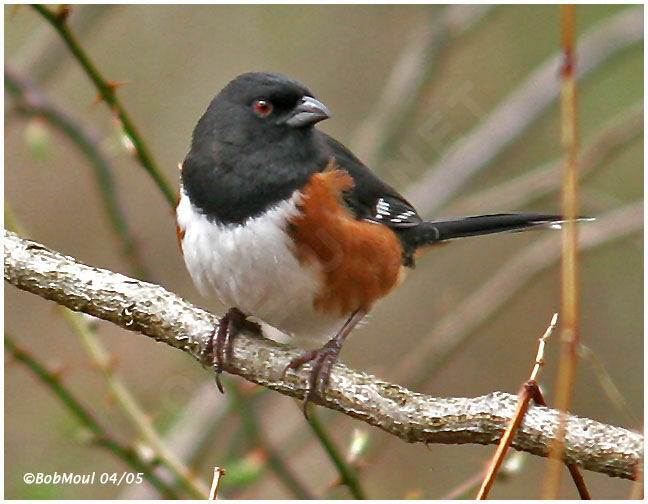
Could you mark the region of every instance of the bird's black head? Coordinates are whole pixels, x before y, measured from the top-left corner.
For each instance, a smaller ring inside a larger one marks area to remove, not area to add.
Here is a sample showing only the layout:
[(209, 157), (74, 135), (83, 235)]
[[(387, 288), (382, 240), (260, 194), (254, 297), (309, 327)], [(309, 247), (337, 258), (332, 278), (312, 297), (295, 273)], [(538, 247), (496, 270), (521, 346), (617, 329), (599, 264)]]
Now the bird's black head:
[(213, 215), (223, 222), (239, 222), (258, 213), (279, 200), (288, 197), (294, 189), (303, 185), (313, 173), (322, 169), (327, 161), (327, 154), (321, 148), (321, 135), (312, 127), (318, 122), (331, 116), (326, 106), (316, 99), (306, 86), (282, 74), (257, 72), (240, 75), (226, 85), (212, 101), (195, 128), (190, 151), (183, 165), (182, 177), (184, 186), (194, 203), (209, 215)]
[(230, 144), (248, 144), (253, 140), (259, 141), (260, 137), (268, 141), (277, 141), (288, 135), (293, 135), (295, 130), (309, 130), (316, 123), (331, 116), (326, 106), (314, 98), (312, 93), (307, 87), (295, 80), (277, 73), (255, 72), (242, 74), (230, 82), (213, 100), (194, 131), (194, 145), (204, 140), (209, 141), (217, 137)]
[(231, 81), (222, 91), (219, 96), (225, 101), (235, 106), (243, 107), (248, 113), (265, 123), (294, 128), (300, 128), (310, 126), (331, 116), (329, 110), (320, 102), (315, 99), (309, 89), (299, 82), (281, 74), (273, 73), (246, 73)]

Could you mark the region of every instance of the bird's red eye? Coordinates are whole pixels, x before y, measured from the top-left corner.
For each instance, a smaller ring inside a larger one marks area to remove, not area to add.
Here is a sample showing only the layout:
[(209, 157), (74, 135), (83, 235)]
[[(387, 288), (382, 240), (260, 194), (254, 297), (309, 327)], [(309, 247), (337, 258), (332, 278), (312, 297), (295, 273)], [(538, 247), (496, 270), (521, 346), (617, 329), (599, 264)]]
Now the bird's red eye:
[(273, 108), (272, 103), (266, 100), (258, 99), (253, 104), (255, 112), (260, 116), (267, 116), (272, 112)]

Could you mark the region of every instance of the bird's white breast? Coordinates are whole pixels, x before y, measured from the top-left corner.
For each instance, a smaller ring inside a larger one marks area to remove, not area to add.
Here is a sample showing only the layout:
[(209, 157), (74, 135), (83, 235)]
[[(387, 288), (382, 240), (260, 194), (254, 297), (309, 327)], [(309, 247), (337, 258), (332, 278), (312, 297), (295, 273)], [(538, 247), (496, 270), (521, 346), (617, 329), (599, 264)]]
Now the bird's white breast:
[(286, 233), (287, 220), (298, 214), (297, 204), (301, 195), (297, 190), (290, 199), (279, 204), (257, 217), (248, 220), (242, 225), (224, 225), (209, 220), (206, 216), (193, 206), (185, 193), (181, 190), (181, 197), (176, 211), (178, 226), (183, 235), (181, 244), (186, 266), (197, 288), (206, 296), (212, 289), (227, 307), (237, 307), (245, 313), (256, 317), (286, 333), (303, 337), (320, 338), (331, 335), (345, 322), (341, 317), (324, 315), (314, 310), (313, 301), (318, 292), (321, 273), (315, 265), (301, 264), (294, 255), (292, 239)]

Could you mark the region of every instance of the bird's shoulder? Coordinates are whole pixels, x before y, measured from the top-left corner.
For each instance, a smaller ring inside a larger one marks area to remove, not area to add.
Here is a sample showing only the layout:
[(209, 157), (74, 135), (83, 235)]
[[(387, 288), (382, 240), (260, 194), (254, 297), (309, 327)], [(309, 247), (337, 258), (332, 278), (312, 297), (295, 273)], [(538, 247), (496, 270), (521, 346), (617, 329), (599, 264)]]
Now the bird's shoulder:
[(422, 220), (415, 208), (394, 188), (382, 180), (365, 165), (343, 144), (325, 133), (319, 132), (329, 158), (334, 158), (337, 165), (348, 173), (353, 180), (354, 184), (352, 188), (345, 192), (344, 197), (346, 203), (356, 216), (358, 218), (382, 224), (392, 228), (399, 229), (413, 227), (419, 225)]

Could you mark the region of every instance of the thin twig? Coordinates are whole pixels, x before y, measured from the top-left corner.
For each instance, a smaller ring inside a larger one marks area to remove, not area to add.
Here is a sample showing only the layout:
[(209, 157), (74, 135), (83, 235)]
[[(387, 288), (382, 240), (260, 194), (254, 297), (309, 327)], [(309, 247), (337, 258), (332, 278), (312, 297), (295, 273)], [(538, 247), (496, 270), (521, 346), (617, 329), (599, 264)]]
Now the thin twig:
[[(113, 272), (85, 265), (35, 242), (22, 239), (5, 230), (4, 241), (4, 275), (9, 283), (74, 310), (98, 317), (187, 352), (205, 366), (211, 366), (210, 357), (202, 351), (209, 335), (218, 323), (218, 317), (197, 308), (159, 286), (138, 281)], [(515, 409), (515, 395), (498, 392), (476, 398), (433, 398), (352, 370), (340, 363), (335, 363), (327, 390), (318, 399), (319, 404), (364, 421), (409, 442), (494, 444), (500, 439), (502, 430)], [(626, 478), (634, 477), (637, 463), (642, 455), (642, 436), (621, 428), (570, 415), (565, 459), (586, 469)], [(307, 388), (307, 371), (303, 370), (282, 379), (283, 368), (301, 351), (242, 332), (233, 343), (233, 355), (225, 362), (224, 370), (291, 397), (302, 398)], [(547, 453), (558, 412), (547, 408), (531, 407), (513, 443), (516, 449), (543, 456)], [(618, 223), (620, 229), (636, 226), (631, 217), (629, 222)]]
[[(556, 78), (562, 56), (558, 53), (542, 63), (494, 109), (469, 132), (447, 149), (438, 161), (431, 166), (423, 177), (417, 180), (405, 191), (405, 195), (416, 205), (421, 215), (431, 215), (452, 197), (471, 177), (484, 168), (506, 147), (522, 134), (527, 128), (559, 94), (560, 88)], [(611, 56), (643, 41), (643, 7), (630, 7), (593, 28), (580, 38), (578, 43), (579, 79), (599, 66)]]
[(283, 459), (265, 437), (254, 412), (249, 402), (248, 398), (244, 397), (242, 392), (236, 384), (231, 384), (227, 391), (232, 393), (232, 406), (237, 409), (245, 425), (247, 434), (250, 440), (254, 443), (262, 450), (266, 457), (267, 464), (289, 491), (293, 494), (295, 498), (302, 500), (315, 498), (311, 491), (304, 486), (285, 463)]
[(97, 89), (100, 97), (118, 117), (125, 133), (131, 141), (140, 162), (151, 176), (171, 206), (176, 206), (176, 194), (172, 187), (164, 177), (157, 166), (146, 144), (130, 118), (125, 108), (117, 97), (116, 90), (118, 84), (111, 82), (104, 78), (70, 30), (67, 24), (66, 16), (61, 16), (42, 5), (31, 6), (57, 31), (85, 72), (92, 81)]
[(538, 348), (534, 365), (528, 380), (536, 381), (540, 371), (545, 362), (544, 359), (544, 354), (546, 343), (548, 339), (551, 335), (556, 326), (558, 319), (558, 313), (555, 313), (552, 318), (549, 325), (546, 330), (544, 334), (539, 338)]
[(503, 462), (509, 447), (516, 432), (527, 410), (532, 397), (530, 388), (536, 384), (536, 380), (540, 370), (544, 363), (544, 351), (547, 339), (549, 338), (555, 327), (557, 322), (558, 314), (554, 313), (550, 323), (545, 332), (539, 339), (535, 362), (528, 380), (523, 384), (518, 396), (515, 413), (511, 419), (505, 430), (495, 453), (492, 458), (476, 497), (477, 501), (486, 499), (500, 467)]
[(220, 483), (221, 478), (226, 474), (225, 470), (219, 467), (215, 467), (214, 469), (212, 482), (209, 495), (209, 500), (217, 500), (217, 496), (218, 490)]
[(590, 363), (594, 374), (597, 378), (601, 387), (611, 403), (621, 412), (625, 415), (630, 425), (637, 429), (641, 429), (641, 422), (633, 412), (628, 403), (614, 382), (610, 374), (607, 370), (601, 358), (598, 357), (594, 351), (580, 342), (578, 350), (579, 357)]
[(578, 356), (579, 332), (579, 286), (578, 251), (578, 225), (575, 221), (579, 214), (578, 175), (577, 155), (578, 151), (578, 127), (576, 86), (575, 33), (575, 5), (563, 5), (561, 9), (562, 25), (562, 40), (564, 55), (564, 65), (562, 71), (562, 103), (561, 109), (562, 141), (566, 154), (566, 161), (563, 175), (562, 214), (567, 220), (561, 232), (561, 291), (562, 319), (561, 344), (556, 391), (556, 407), (562, 414), (552, 445), (551, 455), (547, 461), (547, 470), (543, 487), (543, 498), (548, 499), (557, 499), (560, 488), (560, 472), (566, 431), (564, 414), (571, 408)]
[(632, 487), (630, 492), (629, 499), (636, 500), (643, 500), (644, 496), (644, 465), (643, 461), (638, 465)]
[[(440, 500), (450, 500), (470, 498), (473, 491), (479, 488), (484, 476), (485, 470), (480, 470), (457, 486), (440, 498)], [(519, 473), (523, 467), (526, 454), (519, 452), (509, 456), (496, 475), (496, 480), (506, 480)]]
[[(546, 343), (557, 323), (558, 314), (555, 313), (545, 333), (540, 337), (534, 365), (528, 379), (523, 385), (519, 393), (515, 413), (504, 432), (496, 451), (492, 458), (476, 497), (477, 500), (485, 500), (493, 484), (513, 439), (528, 409), (529, 404), (532, 399), (542, 405), (546, 405), (536, 381), (541, 368), (544, 364), (544, 352)], [(567, 464), (570, 472), (581, 497), (585, 499), (591, 498), (578, 468), (573, 464)]]
[[(23, 73), (30, 76), (32, 80), (40, 85), (47, 81), (58, 73), (66, 71), (66, 66), (63, 61), (68, 52), (58, 42), (58, 35), (45, 25), (40, 25), (12, 58), (12, 60), (20, 64), (20, 68)], [(90, 5), (75, 5), (74, 14), (72, 21), (77, 37), (81, 38), (99, 32), (103, 21), (110, 18), (111, 11), (119, 7), (114, 4), (94, 4)]]
[[(237, 402), (234, 396), (239, 392), (236, 384), (231, 382), (228, 377), (222, 376), (225, 389), (233, 392), (226, 397), (217, 393), (212, 379), (206, 380), (184, 407), (182, 411), (164, 436), (163, 441), (179, 460), (186, 464), (200, 457), (200, 451), (209, 449), (208, 441), (214, 433), (219, 431), (223, 421), (233, 414), (239, 414), (246, 422), (246, 410), (250, 410), (249, 397), (243, 398)], [(300, 499), (310, 499), (314, 498), (298, 480), (283, 459), (288, 457), (280, 457), (266, 438), (262, 437), (261, 442), (252, 437), (252, 442), (259, 443), (266, 456), (269, 467), (274, 470), (287, 487)], [(130, 488), (120, 496), (121, 500), (141, 500), (155, 498), (155, 494), (143, 487), (137, 486)], [(160, 477), (166, 481), (172, 475), (163, 467), (159, 467)], [(253, 394), (258, 397), (269, 390), (257, 388)], [(245, 483), (250, 484), (254, 483), (254, 478), (249, 478)], [(258, 477), (263, 475), (263, 471), (258, 471)], [(279, 443), (283, 448), (285, 444)], [(258, 423), (255, 416), (254, 421)], [(246, 429), (249, 435), (250, 430)]]
[(86, 155), (93, 169), (105, 210), (112, 228), (122, 245), (123, 254), (131, 265), (134, 274), (141, 279), (148, 280), (152, 279), (150, 272), (140, 257), (136, 239), (130, 228), (129, 222), (119, 202), (116, 188), (113, 178), (113, 168), (111, 160), (103, 151), (101, 145), (101, 136), (98, 131), (89, 126), (83, 125), (63, 110), (53, 104), (38, 90), (11, 66), (5, 64), (5, 89), (15, 96), (16, 100), (14, 104), (20, 112), (29, 116), (41, 117), (64, 134)]
[(333, 441), (329, 436), (319, 420), (317, 415), (314, 411), (310, 411), (308, 418), (308, 422), (312, 430), (339, 473), (342, 484), (346, 485), (351, 493), (354, 499), (359, 500), (367, 499), (361, 486), (355, 469), (348, 465), (344, 458), (339, 452)]
[(483, 480), (484, 476), (484, 471), (480, 471), (478, 472), (444, 495), (440, 500), (452, 500), (464, 498), (468, 498), (469, 494), (476, 488), (478, 487)]
[[(222, 421), (226, 418), (229, 411), (229, 402), (214, 389), (213, 379), (208, 379), (202, 383), (177, 415), (173, 423), (164, 433), (163, 442), (176, 457), (189, 467), (200, 449), (205, 448)], [(117, 497), (121, 500), (150, 500), (158, 497), (152, 489), (140, 485), (130, 487)], [(173, 480), (173, 475), (165, 466), (160, 466), (155, 470), (161, 480), (169, 482)], [(230, 390), (229, 383), (225, 383), (226, 389)]]
[(193, 498), (204, 499), (208, 492), (206, 485), (190, 472), (165, 445), (145, 413), (139, 406), (134, 397), (123, 383), (114, 373), (111, 361), (106, 351), (97, 339), (93, 331), (83, 319), (82, 315), (61, 307), (61, 312), (66, 321), (80, 338), (90, 357), (100, 371), (117, 402), (132, 424), (164, 463), (174, 474), (183, 487), (191, 494)]
[(51, 390), (54, 394), (73, 415), (92, 433), (95, 444), (104, 447), (112, 452), (134, 470), (141, 473), (165, 498), (179, 498), (175, 490), (157, 477), (148, 463), (142, 461), (135, 450), (123, 446), (114, 439), (108, 433), (73, 395), (62, 383), (59, 376), (49, 371), (30, 354), (18, 346), (9, 335), (5, 333), (4, 343), (5, 347), (17, 361), (22, 363), (37, 376), (40, 381)]

